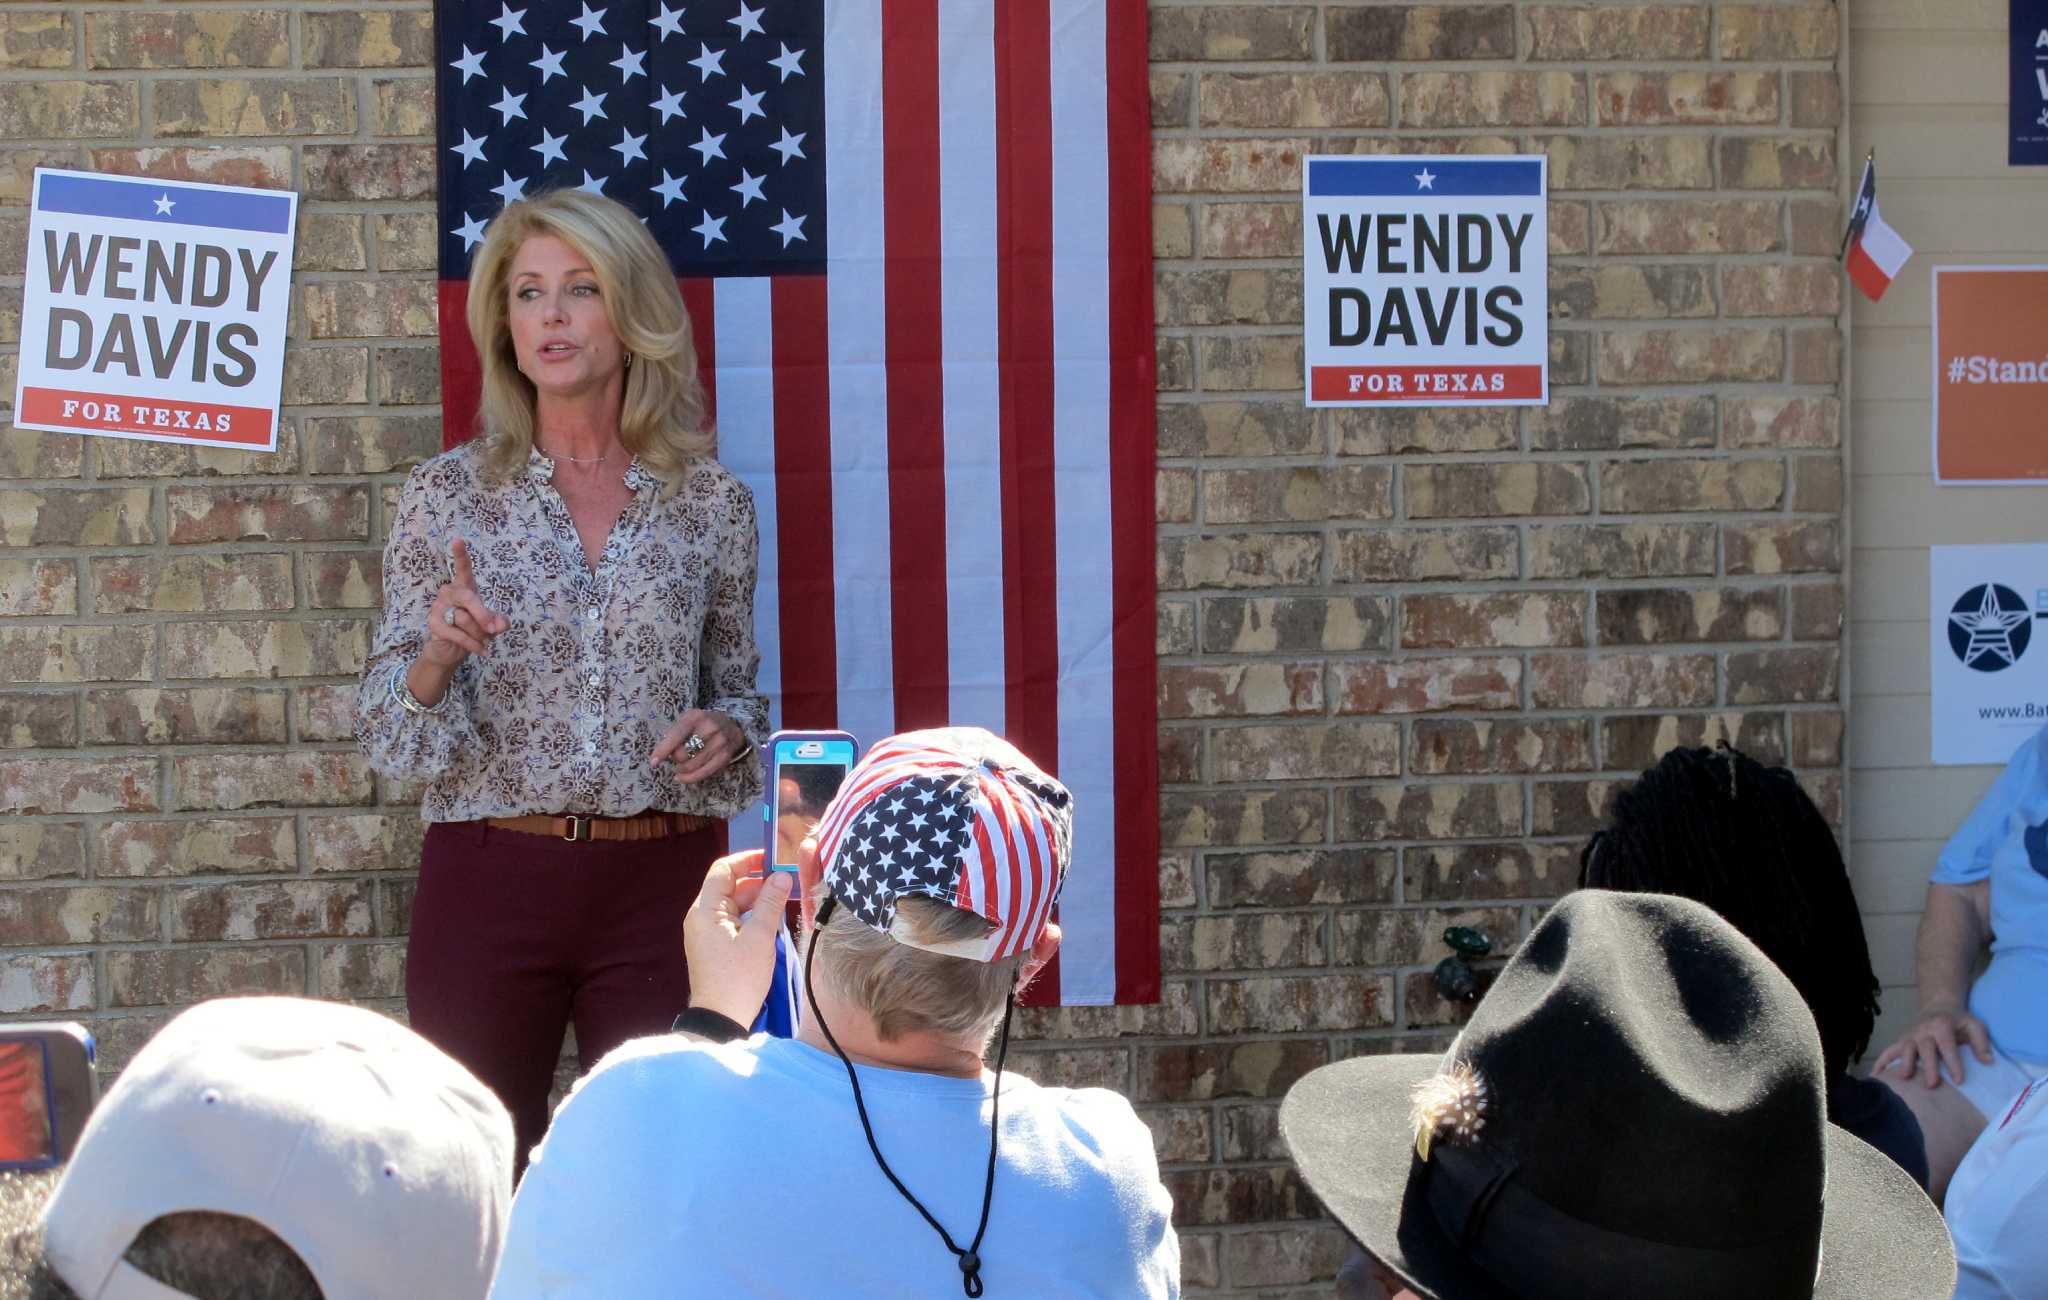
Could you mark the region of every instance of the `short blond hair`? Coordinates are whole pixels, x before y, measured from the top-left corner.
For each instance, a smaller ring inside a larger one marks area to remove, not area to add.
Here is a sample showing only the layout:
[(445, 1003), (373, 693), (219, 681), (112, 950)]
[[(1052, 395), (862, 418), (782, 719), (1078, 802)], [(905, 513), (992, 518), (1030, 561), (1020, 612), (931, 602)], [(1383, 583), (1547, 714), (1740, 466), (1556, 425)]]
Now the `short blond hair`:
[[(887, 1043), (917, 1032), (987, 1041), (1013, 990), (1021, 991), (1017, 974), (1030, 957), (1029, 951), (989, 962), (943, 954), (912, 946), (870, 926), (842, 904), (834, 910), (813, 953), (823, 953), (817, 974), (873, 1019), (878, 1036)], [(918, 944), (942, 944), (982, 938), (994, 927), (984, 917), (928, 897), (910, 896), (896, 901), (897, 921)], [(821, 883), (818, 896), (821, 902), (830, 890)]]
[(629, 355), (620, 420), (621, 442), (671, 489), (693, 461), (711, 456), (715, 450), (690, 322), (670, 262), (640, 219), (618, 201), (574, 189), (545, 191), (507, 205), (490, 224), (471, 268), (466, 320), (483, 372), (478, 428), (486, 477), (502, 481), (526, 465), (534, 446), (537, 389), (518, 367), (509, 326), (509, 281), (516, 254), (530, 238), (552, 236), (562, 240), (587, 259), (595, 275), (608, 321)]

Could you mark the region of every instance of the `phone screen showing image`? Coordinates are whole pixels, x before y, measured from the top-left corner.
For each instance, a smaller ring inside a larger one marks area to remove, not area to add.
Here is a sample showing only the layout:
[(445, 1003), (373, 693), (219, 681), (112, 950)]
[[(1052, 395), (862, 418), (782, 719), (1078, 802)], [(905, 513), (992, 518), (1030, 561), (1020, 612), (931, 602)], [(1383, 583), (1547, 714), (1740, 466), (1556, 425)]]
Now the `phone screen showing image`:
[(32, 1040), (0, 1041), (0, 1165), (48, 1161), (53, 1155), (46, 1050), (43, 1042)]
[(768, 836), (768, 866), (774, 870), (797, 870), (797, 851), (817, 823), (854, 764), (854, 742), (851, 737), (800, 737), (774, 740), (774, 800)]

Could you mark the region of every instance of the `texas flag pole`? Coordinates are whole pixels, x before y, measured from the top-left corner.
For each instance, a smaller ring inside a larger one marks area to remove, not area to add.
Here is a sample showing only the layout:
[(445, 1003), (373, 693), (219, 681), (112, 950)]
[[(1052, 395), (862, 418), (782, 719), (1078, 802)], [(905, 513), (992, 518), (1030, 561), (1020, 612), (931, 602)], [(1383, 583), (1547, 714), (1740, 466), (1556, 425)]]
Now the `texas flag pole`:
[(1876, 196), (1873, 148), (1867, 156), (1851, 218), (1843, 239), (1843, 251), (1849, 277), (1871, 301), (1878, 301), (1914, 251), (1881, 217)]

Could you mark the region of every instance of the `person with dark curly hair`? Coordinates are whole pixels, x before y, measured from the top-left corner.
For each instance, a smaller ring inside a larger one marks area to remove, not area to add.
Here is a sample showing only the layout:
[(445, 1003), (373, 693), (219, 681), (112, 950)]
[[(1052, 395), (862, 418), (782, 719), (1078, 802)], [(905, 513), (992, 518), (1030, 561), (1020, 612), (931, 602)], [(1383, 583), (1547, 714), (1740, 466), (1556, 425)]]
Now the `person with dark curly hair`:
[(1828, 1076), (1828, 1118), (1889, 1156), (1926, 1188), (1930, 1172), (1919, 1123), (1895, 1093), (1874, 1081), (1849, 1072), (1868, 1047), (1879, 1008), (1879, 987), (1845, 861), (1833, 831), (1790, 768), (1766, 765), (1733, 748), (1675, 748), (1637, 780), (1612, 795), (1606, 824), (1582, 849), (1579, 884), (1586, 888), (1670, 894), (1690, 898), (1712, 908), (1763, 951), (1802, 995), (1818, 1027)]

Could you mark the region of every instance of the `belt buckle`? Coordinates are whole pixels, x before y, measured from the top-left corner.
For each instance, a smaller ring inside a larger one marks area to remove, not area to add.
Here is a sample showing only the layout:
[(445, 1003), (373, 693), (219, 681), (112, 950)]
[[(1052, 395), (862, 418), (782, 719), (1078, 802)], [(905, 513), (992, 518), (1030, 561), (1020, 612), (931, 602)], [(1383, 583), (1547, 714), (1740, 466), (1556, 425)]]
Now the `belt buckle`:
[(567, 832), (560, 837), (569, 842), (589, 842), (592, 838), (592, 821), (590, 817), (571, 814), (566, 816), (568, 827)]

